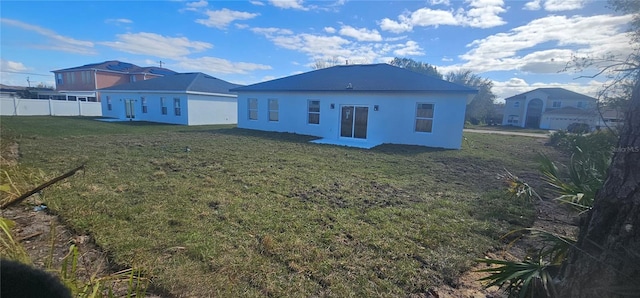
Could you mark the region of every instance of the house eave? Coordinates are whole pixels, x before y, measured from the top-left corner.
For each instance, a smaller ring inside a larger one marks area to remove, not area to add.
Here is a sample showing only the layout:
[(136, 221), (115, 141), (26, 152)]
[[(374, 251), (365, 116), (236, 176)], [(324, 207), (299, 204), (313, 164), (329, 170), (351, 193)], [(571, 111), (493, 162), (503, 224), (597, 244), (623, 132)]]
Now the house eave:
[(174, 90), (107, 90), (103, 89), (98, 91), (100, 91), (103, 93), (142, 93), (161, 94), (165, 93), (178, 94), (204, 95), (211, 96), (230, 97), (234, 98), (238, 96), (234, 94), (212, 93), (204, 92), (190, 91), (180, 90), (182, 91)]
[(235, 92), (242, 93), (256, 93), (273, 92), (296, 93), (306, 92), (321, 93), (329, 92), (334, 93), (338, 92), (347, 93), (444, 93), (453, 94), (457, 93), (462, 94), (475, 94), (479, 93), (475, 90), (410, 90), (363, 90), (343, 89), (321, 90), (295, 90), (271, 89), (251, 90), (247, 90), (231, 89)]

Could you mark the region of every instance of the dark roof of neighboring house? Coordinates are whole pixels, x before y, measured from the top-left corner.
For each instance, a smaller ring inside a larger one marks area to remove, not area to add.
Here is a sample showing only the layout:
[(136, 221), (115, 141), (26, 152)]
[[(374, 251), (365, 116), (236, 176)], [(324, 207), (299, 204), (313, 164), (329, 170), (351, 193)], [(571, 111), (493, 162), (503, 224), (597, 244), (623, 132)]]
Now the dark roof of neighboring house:
[(415, 91), (419, 92), (432, 91), (444, 92), (477, 93), (477, 90), (405, 69), (386, 64), (367, 64), (363, 65), (347, 65), (335, 66), (264, 82), (237, 88), (233, 90), (241, 92), (277, 91), (346, 91), (350, 92), (367, 91), (386, 92), (391, 91), (398, 92)]
[(595, 110), (591, 109), (584, 109), (573, 107), (561, 107), (563, 108), (551, 109), (546, 109), (544, 113), (546, 114), (557, 115), (591, 115), (595, 114)]
[(243, 85), (234, 84), (199, 72), (197, 73), (178, 73), (157, 78), (118, 85), (100, 89), (102, 91), (174, 91), (185, 92), (189, 91), (194, 92), (231, 94), (230, 89), (242, 86)]
[(14, 92), (24, 90), (28, 89), (26, 88), (28, 87), (16, 86), (12, 86), (8, 85), (0, 84), (0, 91), (5, 92)]
[(591, 100), (595, 101), (595, 98), (578, 93), (562, 88), (538, 88), (533, 90), (523, 93), (506, 98), (505, 100), (524, 99), (528, 93), (531, 93), (536, 91), (540, 91), (546, 93), (549, 97), (549, 99), (557, 99), (559, 100), (564, 99), (587, 100)]
[(139, 74), (145, 73), (149, 74), (162, 75), (162, 76), (166, 75), (175, 74), (176, 72), (172, 70), (164, 68), (156, 67), (141, 67), (134, 64), (119, 61), (115, 60), (110, 60), (112, 61), (108, 61), (97, 63), (89, 64), (77, 67), (69, 68), (65, 69), (55, 70), (52, 72), (62, 72), (84, 70), (99, 70), (113, 72), (134, 74), (141, 73)]

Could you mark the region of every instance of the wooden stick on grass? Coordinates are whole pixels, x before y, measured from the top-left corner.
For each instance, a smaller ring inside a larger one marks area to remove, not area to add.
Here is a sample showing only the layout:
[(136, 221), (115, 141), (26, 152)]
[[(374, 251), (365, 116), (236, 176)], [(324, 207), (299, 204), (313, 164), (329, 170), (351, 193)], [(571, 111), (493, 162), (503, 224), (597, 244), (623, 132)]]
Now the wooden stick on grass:
[(75, 174), (76, 172), (85, 168), (84, 164), (67, 172), (46, 182), (39, 186), (24, 194), (14, 200), (8, 202), (0, 206), (0, 209), (5, 209), (24, 200), (25, 199), (38, 192), (58, 182)]

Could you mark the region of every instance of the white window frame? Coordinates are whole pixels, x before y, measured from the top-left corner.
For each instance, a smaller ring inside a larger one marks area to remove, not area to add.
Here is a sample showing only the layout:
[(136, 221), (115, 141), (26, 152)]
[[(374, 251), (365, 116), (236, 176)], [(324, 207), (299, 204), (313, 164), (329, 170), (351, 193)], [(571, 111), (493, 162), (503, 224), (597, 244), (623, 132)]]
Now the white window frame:
[(279, 120), (279, 104), (278, 99), (272, 98), (268, 100), (268, 121), (273, 122), (278, 122)]
[(519, 122), (519, 117), (520, 119), (519, 115), (509, 115), (507, 119), (507, 123), (510, 124), (518, 124)]
[(146, 97), (142, 96), (144, 97), (141, 97), (141, 103), (142, 113), (147, 113), (148, 111), (147, 101)]
[(247, 114), (248, 120), (258, 120), (258, 99), (256, 98), (248, 98), (247, 103), (247, 109), (248, 113)]
[[(312, 99), (308, 100), (308, 112), (307, 123), (310, 124), (319, 125), (320, 123), (320, 117), (321, 109), (320, 100), (310, 100)], [(317, 111), (315, 110), (312, 111), (312, 104), (314, 104), (314, 108), (315, 108), (315, 104), (317, 101)], [(313, 118), (318, 120), (312, 122), (312, 115), (318, 115)]]
[[(420, 133), (432, 133), (433, 131), (433, 121), (435, 113), (435, 105), (434, 103), (424, 102), (417, 102), (416, 105), (415, 121), (414, 126), (414, 131)], [(431, 107), (431, 115), (421, 115), (420, 112), (421, 108), (419, 108), (423, 105), (430, 105)], [(419, 129), (419, 123), (423, 122), (424, 121), (430, 121), (431, 124), (428, 131), (426, 130)]]
[(166, 102), (166, 98), (164, 97), (160, 97), (161, 110), (161, 114), (163, 115), (167, 115), (168, 114)]
[(181, 116), (181, 107), (180, 98), (177, 97), (173, 99), (174, 107), (174, 115), (177, 116)]
[(106, 96), (107, 102), (107, 110), (110, 111), (112, 110), (112, 101), (110, 96)]

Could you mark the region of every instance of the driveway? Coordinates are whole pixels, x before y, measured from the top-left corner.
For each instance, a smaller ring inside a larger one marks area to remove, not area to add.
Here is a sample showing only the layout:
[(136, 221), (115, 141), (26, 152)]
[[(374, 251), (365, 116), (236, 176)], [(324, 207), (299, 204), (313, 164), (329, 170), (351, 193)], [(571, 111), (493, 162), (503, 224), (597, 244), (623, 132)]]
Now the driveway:
[(549, 133), (541, 134), (543, 133), (531, 133), (512, 131), (487, 130), (473, 129), (465, 129), (462, 131), (467, 132), (478, 133), (493, 134), (510, 135), (523, 136), (539, 138), (547, 138), (549, 137)]

